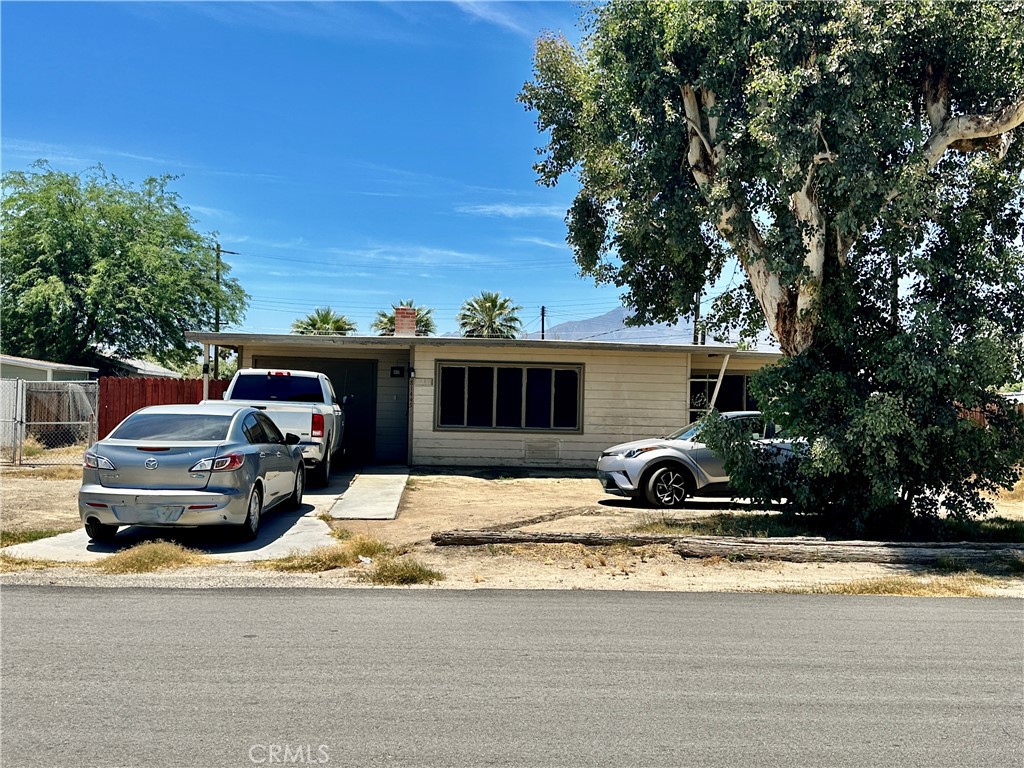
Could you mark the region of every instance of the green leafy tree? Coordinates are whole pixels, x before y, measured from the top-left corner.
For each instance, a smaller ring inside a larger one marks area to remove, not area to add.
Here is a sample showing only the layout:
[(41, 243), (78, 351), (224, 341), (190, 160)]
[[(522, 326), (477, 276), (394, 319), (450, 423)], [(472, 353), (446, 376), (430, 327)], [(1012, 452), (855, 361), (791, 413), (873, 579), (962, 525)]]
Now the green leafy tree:
[(356, 325), (345, 316), (334, 312), (331, 307), (318, 308), (305, 317), (295, 320), (292, 324), (292, 332), (301, 335), (322, 335), (345, 336), (356, 331)]
[(523, 308), (514, 304), (510, 298), (501, 296), (499, 292), (482, 291), (480, 295), (467, 300), (462, 306), (456, 318), (460, 328), (460, 332), (464, 337), (515, 338), (522, 332), (522, 323), (517, 314)]
[(414, 308), (416, 312), (416, 336), (428, 336), (436, 333), (436, 324), (433, 318), (433, 309), (423, 306), (416, 307), (412, 299), (400, 301), (398, 305), (393, 305), (390, 313), (382, 310), (377, 312), (375, 319), (371, 325), (372, 329), (378, 331), (381, 336), (395, 336), (395, 310), (399, 307), (405, 307)]
[[(563, 37), (538, 40), (534, 78), (519, 95), (550, 139), (537, 168), (541, 183), (554, 186), (565, 174), (577, 174), (580, 190), (568, 214), (569, 239), (583, 272), (623, 287), (637, 323), (669, 321), (689, 313), (700, 290), (736, 267), (746, 279), (716, 300), (712, 319), (721, 330), (736, 326), (749, 338), (767, 324), (787, 358), (760, 376), (754, 385), (764, 409), (808, 439), (811, 457), (786, 479), (790, 497), (856, 528), (906, 527), (913, 518), (937, 515), (940, 497), (949, 512), (966, 515), (986, 510), (982, 492), (1012, 479), (1012, 465), (1024, 460), (1022, 424), (993, 390), (1020, 370), (1024, 309), (1024, 257), (1021, 246), (1023, 149), (1012, 133), (1024, 120), (1024, 4), (1017, 2), (802, 3), (612, 2), (588, 10), (589, 33), (577, 52)], [(988, 427), (960, 418), (963, 408), (985, 411)]]
[(235, 279), (224, 277), (229, 268), (223, 264), (218, 284), (213, 241), (195, 230), (195, 222), (176, 194), (168, 189), (172, 177), (147, 178), (138, 189), (99, 168), (78, 175), (57, 170), (40, 160), (28, 171), (11, 171), (2, 176), (2, 268), (0, 278), (0, 348), (6, 353), (75, 364), (94, 363), (98, 347), (122, 357), (151, 358), (163, 363), (180, 363), (194, 357), (195, 349), (184, 338), (187, 330), (212, 330), (217, 309), (223, 323), (239, 322), (243, 316), (248, 297)]

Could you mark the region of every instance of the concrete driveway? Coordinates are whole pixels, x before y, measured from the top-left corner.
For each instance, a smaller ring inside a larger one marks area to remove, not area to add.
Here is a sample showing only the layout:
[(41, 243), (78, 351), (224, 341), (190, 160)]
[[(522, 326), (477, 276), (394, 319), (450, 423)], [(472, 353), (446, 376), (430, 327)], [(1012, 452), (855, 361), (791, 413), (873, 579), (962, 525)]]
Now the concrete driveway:
[(91, 562), (146, 541), (169, 540), (224, 560), (251, 561), (272, 559), (336, 543), (321, 515), (358, 519), (385, 519), (394, 518), (408, 474), (393, 468), (370, 469), (334, 475), (329, 487), (309, 490), (304, 495), (304, 503), (299, 510), (271, 511), (263, 520), (259, 536), (252, 542), (240, 541), (232, 531), (217, 528), (205, 529), (175, 529), (134, 526), (121, 528), (113, 542), (101, 544), (90, 541), (83, 528), (56, 536), (4, 548), (0, 551), (13, 557), (51, 560), (63, 562)]

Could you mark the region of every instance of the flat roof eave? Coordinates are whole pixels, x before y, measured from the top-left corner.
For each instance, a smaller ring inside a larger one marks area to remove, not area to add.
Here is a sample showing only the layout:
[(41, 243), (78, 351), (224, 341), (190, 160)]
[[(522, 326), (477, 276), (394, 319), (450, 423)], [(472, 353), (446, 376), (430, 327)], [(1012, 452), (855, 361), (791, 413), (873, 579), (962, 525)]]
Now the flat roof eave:
[(312, 351), (364, 347), (377, 347), (389, 349), (410, 349), (414, 346), (435, 347), (547, 349), (569, 349), (603, 351), (623, 351), (708, 354), (748, 358), (775, 359), (781, 357), (781, 352), (742, 350), (730, 345), (689, 345), (577, 340), (503, 339), (425, 336), (409, 337), (381, 336), (319, 336), (292, 334), (218, 333), (206, 331), (188, 331), (185, 336), (192, 341), (220, 346), (286, 345)]

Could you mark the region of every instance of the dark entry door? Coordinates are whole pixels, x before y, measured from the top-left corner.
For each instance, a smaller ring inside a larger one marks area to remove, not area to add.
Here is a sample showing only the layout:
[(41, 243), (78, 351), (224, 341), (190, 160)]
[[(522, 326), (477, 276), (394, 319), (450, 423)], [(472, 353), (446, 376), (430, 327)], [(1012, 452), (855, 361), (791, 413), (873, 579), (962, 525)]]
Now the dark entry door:
[(345, 404), (346, 426), (343, 444), (344, 456), (340, 459), (347, 464), (371, 463), (375, 460), (376, 406), (376, 390), (377, 362), (373, 360), (356, 360), (267, 356), (253, 356), (253, 368), (285, 368), (301, 370), (312, 370), (326, 374), (330, 379), (339, 400), (348, 395), (350, 400)]

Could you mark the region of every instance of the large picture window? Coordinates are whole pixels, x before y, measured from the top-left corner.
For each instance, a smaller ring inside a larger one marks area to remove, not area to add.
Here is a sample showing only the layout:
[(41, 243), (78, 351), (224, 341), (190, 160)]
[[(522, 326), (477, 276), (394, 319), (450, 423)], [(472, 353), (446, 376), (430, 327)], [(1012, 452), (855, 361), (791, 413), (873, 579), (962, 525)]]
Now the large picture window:
[[(725, 374), (723, 378), (715, 406), (719, 412), (743, 410), (758, 410), (757, 400), (747, 391), (748, 376), (739, 374)], [(718, 377), (717, 373), (694, 373), (690, 379), (690, 423), (697, 421), (709, 411)]]
[(438, 363), (436, 402), (436, 424), (438, 428), (540, 431), (581, 431), (582, 365), (554, 366), (523, 364), (453, 363)]

